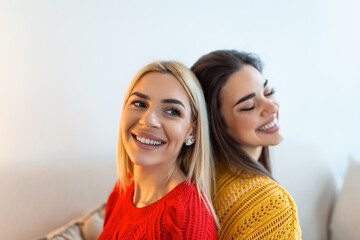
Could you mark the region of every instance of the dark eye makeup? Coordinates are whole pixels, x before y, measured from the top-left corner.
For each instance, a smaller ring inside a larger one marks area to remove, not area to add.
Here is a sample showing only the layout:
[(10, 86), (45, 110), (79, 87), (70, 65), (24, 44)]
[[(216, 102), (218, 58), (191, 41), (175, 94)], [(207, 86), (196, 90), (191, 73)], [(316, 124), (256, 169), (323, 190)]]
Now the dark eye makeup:
[[(246, 101), (247, 100), (255, 97), (257, 95), (254, 93), (252, 93), (240, 99), (234, 106), (234, 107), (242, 102)], [(268, 93), (264, 93), (264, 97), (265, 96), (267, 97), (272, 95), (276, 93), (275, 88), (271, 88), (269, 92)], [(245, 108), (243, 108), (238, 111), (250, 111), (254, 109), (255, 109), (255, 105), (251, 106), (253, 107)], [(264, 85), (265, 90), (263, 91), (266, 91), (268, 89), (267, 84), (268, 86), (268, 81), (266, 78)]]
[(130, 103), (130, 105), (134, 106), (138, 108), (146, 108), (147, 106), (147, 105), (144, 101), (138, 100), (132, 100)]
[(253, 107), (240, 109), (240, 111), (250, 111), (254, 109), (255, 107), (256, 106), (251, 106)]
[(167, 108), (165, 111), (165, 112), (173, 117), (180, 117), (181, 115), (181, 111), (177, 110), (179, 109), (173, 108)]
[(268, 96), (275, 94), (274, 93), (276, 92), (275, 88), (271, 88), (270, 92), (266, 94), (263, 95)]
[[(274, 94), (275, 94), (276, 91), (275, 88), (271, 88), (269, 93), (264, 94), (264, 96), (270, 96)], [(254, 109), (255, 109), (255, 105), (254, 106), (247, 108), (243, 108), (239, 110), (241, 111), (250, 111)]]
[[(166, 107), (164, 110), (165, 113), (171, 117), (182, 117), (181, 110), (180, 110), (175, 107)], [(144, 101), (136, 99), (131, 101), (130, 100), (130, 105), (134, 107), (134, 108), (138, 108), (140, 109), (149, 107), (148, 106), (148, 104)]]

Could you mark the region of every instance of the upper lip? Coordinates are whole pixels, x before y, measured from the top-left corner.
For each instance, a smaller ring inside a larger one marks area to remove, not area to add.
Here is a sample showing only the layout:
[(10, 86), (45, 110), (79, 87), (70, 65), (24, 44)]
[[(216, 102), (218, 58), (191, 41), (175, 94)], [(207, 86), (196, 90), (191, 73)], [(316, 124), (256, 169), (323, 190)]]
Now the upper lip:
[(274, 120), (277, 116), (276, 112), (275, 114), (272, 115), (271, 119), (267, 121), (267, 122), (263, 124), (259, 127), (256, 129), (259, 129), (266, 126), (267, 125), (274, 121)]
[(147, 133), (141, 132), (137, 133), (133, 132), (131, 134), (133, 135), (147, 139), (148, 139), (161, 142), (166, 142), (166, 140), (160, 138), (154, 135)]

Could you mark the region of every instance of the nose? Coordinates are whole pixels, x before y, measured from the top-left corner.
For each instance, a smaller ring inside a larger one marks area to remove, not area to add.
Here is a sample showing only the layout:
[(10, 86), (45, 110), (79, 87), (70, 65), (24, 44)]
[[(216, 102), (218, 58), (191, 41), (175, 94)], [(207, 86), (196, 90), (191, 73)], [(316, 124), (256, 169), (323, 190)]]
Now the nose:
[(160, 122), (158, 117), (156, 111), (153, 110), (155, 109), (149, 108), (142, 114), (142, 115), (139, 120), (139, 124), (144, 126), (148, 128), (156, 128), (160, 127)]
[(264, 102), (265, 100), (263, 107), (263, 111), (262, 109), (261, 115), (262, 117), (266, 117), (275, 113), (278, 112), (279, 106), (279, 102), (275, 99), (265, 99)]

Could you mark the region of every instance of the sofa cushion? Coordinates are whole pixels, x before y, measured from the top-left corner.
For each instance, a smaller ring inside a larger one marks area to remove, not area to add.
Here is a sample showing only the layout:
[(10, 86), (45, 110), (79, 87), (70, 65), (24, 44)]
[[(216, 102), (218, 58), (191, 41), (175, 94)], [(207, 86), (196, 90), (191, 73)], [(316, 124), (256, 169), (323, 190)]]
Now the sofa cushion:
[(103, 204), (97, 208), (87, 216), (85, 218), (82, 225), (81, 224), (81, 229), (85, 240), (96, 240), (102, 232), (104, 219), (105, 209), (105, 203)]
[(328, 240), (328, 221), (335, 198), (336, 192), (335, 178), (333, 174), (330, 158), (326, 149), (320, 146), (303, 144), (287, 145), (285, 143), (278, 146), (271, 148), (273, 168), (273, 176), (293, 197), (297, 205), (300, 224), (303, 239), (318, 240)]
[[(0, 239), (22, 240), (23, 239), (36, 239), (63, 225), (71, 220), (84, 215), (91, 209), (106, 201), (116, 181), (116, 160), (109, 160), (100, 159), (98, 160), (92, 160), (56, 161), (29, 163), (0, 164), (0, 189), (2, 194), (0, 198)], [(21, 231), (16, 227), (21, 225)]]
[(350, 239), (360, 239), (360, 204), (359, 206), (360, 200), (360, 158), (356, 159), (352, 157), (350, 161), (348, 169), (342, 190), (341, 190), (335, 205), (331, 220), (330, 227), (331, 240)]
[(40, 239), (47, 240), (96, 240), (100, 234), (102, 230), (105, 208), (105, 203), (104, 203), (90, 211), (83, 216), (73, 220), (61, 227), (57, 229), (46, 235), (46, 237)]
[(80, 226), (79, 227), (80, 224), (76, 222), (73, 223), (65, 226), (60, 229), (56, 230), (59, 232), (55, 232), (49, 235), (51, 236), (47, 238), (41, 238), (44, 240), (82, 240), (84, 239), (81, 233)]

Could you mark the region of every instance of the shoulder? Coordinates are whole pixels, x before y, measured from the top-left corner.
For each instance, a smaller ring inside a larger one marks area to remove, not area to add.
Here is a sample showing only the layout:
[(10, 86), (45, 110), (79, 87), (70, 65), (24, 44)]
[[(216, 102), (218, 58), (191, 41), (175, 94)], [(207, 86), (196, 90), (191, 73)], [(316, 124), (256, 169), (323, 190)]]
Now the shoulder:
[(120, 182), (116, 182), (108, 198), (107, 203), (106, 205), (110, 207), (111, 206), (112, 206), (116, 203), (119, 198), (125, 198), (128, 194), (132, 194), (132, 193), (134, 189), (134, 185), (133, 183), (129, 185), (126, 189), (127, 190), (121, 190), (119, 183)]
[(171, 197), (173, 198), (167, 200), (164, 213), (166, 227), (172, 235), (173, 239), (191, 239), (200, 237), (200, 239), (216, 239), (216, 229), (213, 217), (208, 207), (200, 197), (196, 185), (192, 183), (185, 182), (180, 186), (178, 187), (178, 191)]
[(126, 191), (121, 192), (120, 187), (118, 182), (116, 182), (107, 200), (105, 208), (104, 225), (105, 227), (105, 225), (114, 211), (115, 208), (119, 205), (119, 201), (121, 201), (121, 205), (125, 203), (127, 202), (120, 199), (124, 199), (128, 193), (133, 191), (133, 184), (132, 184), (128, 187)]
[(229, 196), (238, 200), (244, 198), (244, 196), (249, 197), (253, 197), (257, 199), (272, 198), (276, 198), (280, 197), (290, 204), (294, 204), (293, 200), (288, 192), (276, 182), (270, 178), (266, 176), (244, 173), (239, 177), (234, 175), (229, 172), (225, 172), (217, 174), (216, 188), (216, 192), (215, 201), (224, 196)]
[(210, 216), (209, 214), (208, 207), (205, 203), (200, 196), (197, 188), (195, 184), (191, 182), (183, 182), (177, 187), (177, 191), (173, 194), (171, 198), (167, 199), (165, 208), (172, 208), (176, 209), (178, 213), (182, 213), (182, 212), (186, 213), (183, 217), (189, 217), (188, 211), (192, 213), (189, 215), (200, 214), (206, 216)]
[[(206, 200), (203, 200), (204, 196), (201, 192), (199, 193), (197, 186), (192, 182), (183, 182), (181, 187), (177, 193), (177, 196), (173, 200), (177, 202), (177, 205), (181, 207), (181, 210), (193, 211), (196, 212), (201, 213), (205, 215), (208, 215), (208, 204)], [(170, 200), (167, 204), (167, 205), (172, 204)]]
[(300, 229), (298, 220), (296, 204), (290, 195), (286, 190), (273, 180), (265, 176), (250, 174), (244, 174), (239, 177), (235, 177), (231, 173), (223, 172), (217, 175), (217, 183), (216, 194), (214, 197), (214, 207), (219, 219), (222, 229), (222, 234), (228, 233), (233, 234), (234, 229), (243, 229), (236, 233), (243, 237), (247, 234), (253, 233), (260, 234), (259, 231), (263, 234), (269, 232), (275, 233), (287, 229), (284, 234), (289, 234), (293, 231), (300, 236)]

